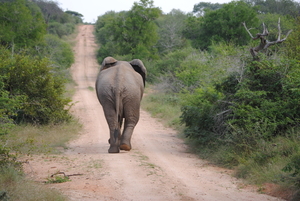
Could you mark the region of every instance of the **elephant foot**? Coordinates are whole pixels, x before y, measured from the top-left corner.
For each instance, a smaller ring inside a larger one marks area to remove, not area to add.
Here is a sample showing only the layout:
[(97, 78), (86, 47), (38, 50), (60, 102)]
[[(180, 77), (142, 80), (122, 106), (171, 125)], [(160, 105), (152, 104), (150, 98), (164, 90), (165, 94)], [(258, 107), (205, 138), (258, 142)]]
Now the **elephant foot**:
[(121, 144), (120, 147), (121, 150), (130, 151), (131, 150), (131, 146), (130, 146), (126, 144)]
[(110, 146), (109, 150), (108, 148), (108, 153), (119, 153), (120, 151), (118, 147), (116, 146)]

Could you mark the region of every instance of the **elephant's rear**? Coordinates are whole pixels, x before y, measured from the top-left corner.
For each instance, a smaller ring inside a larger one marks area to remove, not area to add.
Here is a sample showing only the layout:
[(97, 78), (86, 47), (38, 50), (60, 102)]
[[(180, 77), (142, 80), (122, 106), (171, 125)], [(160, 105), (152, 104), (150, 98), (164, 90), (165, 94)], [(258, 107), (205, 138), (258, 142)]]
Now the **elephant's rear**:
[[(119, 152), (119, 148), (128, 151), (132, 148), (130, 142), (133, 130), (139, 119), (140, 109), (140, 103), (143, 95), (144, 87), (144, 78), (140, 74), (136, 72), (133, 66), (128, 62), (116, 61), (114, 64), (106, 68), (101, 68), (103, 69), (99, 74), (96, 83), (96, 90), (98, 98), (103, 108), (106, 119), (109, 126), (110, 132), (110, 147), (109, 152), (114, 153)], [(125, 119), (124, 128), (122, 135), (121, 136), (120, 129), (123, 118)], [(133, 65), (135, 65), (135, 61)]]

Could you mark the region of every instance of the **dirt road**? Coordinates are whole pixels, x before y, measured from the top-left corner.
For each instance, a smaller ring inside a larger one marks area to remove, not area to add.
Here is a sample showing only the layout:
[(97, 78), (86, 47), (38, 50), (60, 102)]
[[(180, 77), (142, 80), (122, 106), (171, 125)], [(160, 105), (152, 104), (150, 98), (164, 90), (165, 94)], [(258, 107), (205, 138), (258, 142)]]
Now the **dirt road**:
[(206, 162), (187, 152), (183, 141), (176, 137), (176, 132), (171, 129), (163, 127), (158, 121), (150, 117), (147, 112), (141, 110), (141, 118), (133, 134), (132, 143), (133, 149), (129, 152), (122, 151), (118, 154), (108, 154), (108, 127), (101, 106), (98, 101), (95, 93), (94, 86), (99, 67), (96, 61), (95, 54), (96, 47), (92, 25), (82, 25), (79, 29), (79, 33), (76, 39), (77, 43), (75, 49), (76, 61), (72, 68), (72, 75), (77, 84), (76, 93), (73, 98), (75, 105), (72, 112), (78, 117), (83, 125), (83, 131), (78, 139), (69, 144), (70, 149), (61, 155), (57, 156), (51, 156), (31, 162), (32, 174), (41, 180), (58, 171), (62, 171), (68, 175), (77, 174), (70, 177), (72, 181), (59, 184), (51, 184), (53, 188), (59, 189), (72, 200), (84, 200), (88, 201), (105, 200), (128, 201), (146, 201), (150, 200), (175, 201), (179, 200), (216, 201), (274, 201), (279, 199), (258, 193), (248, 188), (244, 188), (241, 182), (229, 175), (231, 171), (211, 166)]

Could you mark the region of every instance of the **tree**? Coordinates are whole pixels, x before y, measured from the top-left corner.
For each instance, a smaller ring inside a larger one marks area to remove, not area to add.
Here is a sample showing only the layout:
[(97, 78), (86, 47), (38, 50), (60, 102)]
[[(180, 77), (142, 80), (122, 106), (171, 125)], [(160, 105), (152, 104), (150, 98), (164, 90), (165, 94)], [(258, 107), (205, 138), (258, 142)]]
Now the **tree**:
[(197, 17), (193, 15), (189, 15), (189, 16), (186, 21), (185, 26), (182, 32), (184, 37), (190, 40), (194, 48), (199, 48), (201, 45), (201, 40), (199, 37), (201, 29), (202, 19), (204, 17), (198, 16), (200, 17)]
[(205, 10), (216, 10), (222, 8), (223, 4), (216, 3), (204, 2), (199, 2), (199, 3), (194, 5), (193, 12), (193, 13), (198, 15), (203, 16), (205, 12)]
[(183, 37), (183, 36), (182, 32), (185, 26), (185, 22), (188, 16), (184, 13), (182, 11), (173, 9), (171, 12), (157, 19), (159, 40), (157, 46), (159, 50), (159, 52), (163, 53), (167, 53), (183, 47), (185, 46), (186, 42), (186, 41)]
[(246, 0), (247, 3), (256, 7), (258, 12), (261, 13), (265, 14), (270, 13), (276, 14), (287, 15), (291, 16), (295, 18), (298, 16), (299, 16), (300, 10), (300, 3), (292, 0)]
[(83, 21), (83, 19), (82, 19), (84, 16), (82, 14), (75, 11), (71, 11), (67, 10), (69, 11), (65, 11), (64, 16), (63, 15), (61, 22), (62, 20), (62, 24), (63, 23), (73, 22), (74, 20), (74, 24), (82, 23)]
[(26, 122), (38, 124), (58, 123), (70, 120), (71, 116), (69, 115), (67, 107), (71, 101), (70, 99), (63, 96), (65, 92), (65, 79), (60, 75), (54, 74), (53, 63), (46, 58), (41, 59), (23, 54), (15, 54), (14, 57), (7, 56), (9, 52), (0, 48), (0, 76), (0, 105), (4, 105), (4, 110), (0, 109), (0, 121), (14, 119), (15, 122)]
[(117, 13), (113, 11), (108, 11), (110, 12), (107, 12), (103, 15), (98, 17), (98, 18), (95, 25), (95, 30), (96, 34), (95, 35), (97, 39), (101, 46), (97, 54), (97, 58), (100, 64), (102, 62), (105, 57), (114, 55), (119, 53), (119, 46), (114, 40), (115, 33), (114, 32), (114, 22), (119, 15), (123, 15), (124, 12)]
[(43, 46), (44, 52), (52, 62), (60, 67), (60, 69), (68, 69), (74, 62), (74, 55), (71, 46), (66, 42), (53, 35), (49, 34), (45, 36), (45, 39), (46, 45), (44, 48)]
[(300, 53), (299, 55), (300, 49), (300, 16), (294, 21), (296, 21), (296, 25), (295, 28), (291, 34), (292, 35), (288, 38), (290, 39), (286, 41), (286, 43), (287, 45), (285, 49), (286, 49), (287, 55), (289, 59), (294, 59), (300, 61)]
[(15, 45), (19, 47), (28, 47), (33, 46), (42, 40), (42, 38), (46, 32), (46, 27), (41, 14), (34, 5), (29, 2), (27, 5), (25, 0), (16, 0), (12, 2), (7, 2), (1, 3), (0, 10), (1, 15), (0, 18), (0, 44), (12, 47), (13, 53)]
[(59, 21), (60, 17), (61, 19), (64, 13), (62, 9), (58, 6), (56, 2), (52, 1), (40, 0), (33, 0), (40, 8), (43, 14), (45, 20), (47, 24), (52, 21)]
[(79, 18), (83, 17), (83, 15), (75, 11), (72, 11), (69, 10), (65, 11), (65, 13), (78, 17), (81, 17)]
[(160, 9), (153, 6), (153, 0), (141, 0), (139, 3), (135, 2), (131, 10), (120, 15), (115, 19), (113, 28), (114, 38), (113, 40), (119, 44), (120, 48), (120, 54), (130, 54), (134, 58), (151, 58), (155, 57), (156, 53), (155, 45), (158, 39), (157, 32), (157, 27), (154, 22), (156, 18), (158, 18), (161, 13)]
[(250, 36), (253, 40), (260, 39), (260, 43), (259, 45), (255, 47), (250, 49), (250, 52), (253, 57), (254, 60), (259, 60), (258, 56), (257, 55), (259, 51), (265, 50), (269, 47), (276, 44), (281, 43), (285, 41), (292, 30), (288, 31), (288, 32), (285, 37), (286, 38), (281, 39), (281, 30), (280, 23), (280, 19), (279, 17), (278, 24), (278, 36), (277, 40), (273, 41), (269, 41), (265, 38), (269, 35), (269, 33), (264, 23), (263, 24), (263, 33), (258, 33), (257, 32), (256, 37), (253, 37), (251, 33), (247, 27), (245, 22), (243, 22), (243, 25)]
[(114, 11), (110, 11), (108, 12), (107, 12), (103, 15), (98, 17), (95, 26), (96, 37), (98, 41), (101, 45), (106, 45), (106, 43), (113, 40), (112, 36), (114, 35), (113, 30), (113, 21), (121, 14)]
[[(188, 32), (187, 38), (191, 39), (193, 43), (196, 48), (206, 49), (210, 46), (212, 41), (218, 42), (222, 41), (229, 42), (233, 42), (238, 45), (242, 45), (247, 43), (246, 36), (247, 33), (244, 32), (244, 28), (242, 24), (243, 21), (247, 21), (248, 25), (255, 26), (258, 21), (257, 15), (254, 9), (249, 5), (241, 1), (233, 2), (223, 5), (223, 7), (217, 10), (213, 11), (206, 12), (204, 16), (197, 19), (191, 18), (197, 23), (201, 23), (197, 26), (193, 32)], [(189, 37), (192, 34), (193, 38)]]

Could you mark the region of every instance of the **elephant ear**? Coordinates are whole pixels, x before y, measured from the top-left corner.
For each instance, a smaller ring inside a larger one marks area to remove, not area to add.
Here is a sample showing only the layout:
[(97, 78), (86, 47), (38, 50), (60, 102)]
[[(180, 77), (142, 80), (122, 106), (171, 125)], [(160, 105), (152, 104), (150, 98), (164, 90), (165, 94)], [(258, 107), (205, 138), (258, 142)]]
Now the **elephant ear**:
[(117, 62), (117, 60), (112, 57), (106, 57), (103, 61), (101, 66), (100, 71), (104, 70), (110, 67), (115, 65)]
[(147, 73), (146, 68), (141, 60), (137, 59), (135, 59), (129, 62), (135, 71), (139, 73), (142, 76), (144, 85), (145, 86), (146, 75)]

